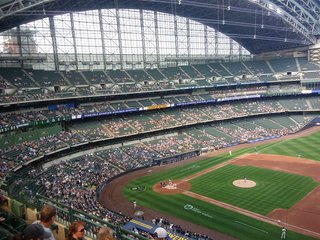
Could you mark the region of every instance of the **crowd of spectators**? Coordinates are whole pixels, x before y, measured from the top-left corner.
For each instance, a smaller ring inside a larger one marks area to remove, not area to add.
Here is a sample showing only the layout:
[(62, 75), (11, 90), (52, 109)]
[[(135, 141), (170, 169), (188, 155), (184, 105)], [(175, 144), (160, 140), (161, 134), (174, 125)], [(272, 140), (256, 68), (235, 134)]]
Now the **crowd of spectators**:
[[(148, 113), (137, 115), (128, 115), (122, 118), (110, 118), (100, 121), (90, 121), (83, 123), (78, 123), (71, 125), (68, 130), (63, 131), (56, 135), (44, 136), (36, 140), (26, 140), (18, 144), (9, 147), (3, 146), (0, 150), (3, 160), (0, 168), (2, 173), (6, 172), (7, 170), (41, 156), (58, 150), (64, 148), (92, 141), (98, 141), (104, 139), (108, 139), (135, 134), (182, 125), (187, 125), (207, 121), (207, 122), (224, 119), (231, 119), (241, 116), (247, 116), (262, 113), (285, 112), (284, 100), (280, 103), (272, 100), (256, 101), (232, 104), (224, 104), (213, 106), (206, 106), (190, 107), (179, 109), (170, 109), (160, 110), (154, 113)], [(282, 135), (290, 133), (301, 126), (297, 123), (297, 128), (288, 129), (284, 128), (266, 129), (256, 124), (255, 129), (237, 129), (234, 133), (232, 128), (229, 130), (223, 126), (218, 126), (218, 129), (233, 137), (235, 142), (244, 142), (249, 140), (258, 139), (272, 135)], [(34, 115), (30, 111), (26, 112), (1, 114), (0, 121), (3, 126), (7, 126), (10, 122), (14, 121), (18, 124), (24, 124), (31, 120), (45, 120), (45, 117), (60, 118), (64, 116), (60, 111), (67, 113), (75, 110), (62, 108), (56, 111), (43, 110)], [(154, 148), (157, 152), (161, 153), (159, 157), (180, 153), (179, 148), (175, 149), (171, 144), (172, 140), (168, 139), (162, 143), (158, 142)], [(195, 141), (193, 137), (190, 141), (194, 145), (200, 146), (202, 142)], [(216, 138), (208, 141), (216, 143)], [(286, 101), (290, 107), (291, 102)], [(186, 148), (191, 147), (186, 143)], [(180, 149), (184, 144), (179, 144)]]
[[(238, 102), (231, 104), (228, 103), (211, 105), (201, 105), (194, 107), (183, 108), (178, 110), (174, 109), (166, 109), (155, 113), (141, 114), (140, 121), (129, 116), (127, 122), (131, 122), (132, 118), (135, 123), (130, 124), (137, 132), (159, 129), (163, 124), (176, 125), (177, 123), (184, 124), (192, 122), (207, 120), (217, 120), (227, 118), (264, 113), (283, 112), (287, 110), (312, 110), (312, 105), (307, 103), (307, 99), (282, 99), (280, 100), (255, 100)], [(113, 112), (119, 110), (126, 110), (131, 108), (124, 102), (111, 105), (107, 102), (100, 102), (102, 103), (86, 104), (81, 104), (76, 107), (59, 107), (55, 110), (39, 109), (10, 112), (0, 113), (0, 127), (14, 126), (31, 123), (37, 121), (52, 121), (50, 120), (60, 121), (85, 114), (104, 112)], [(204, 100), (201, 95), (195, 96), (190, 96), (187, 98), (180, 98), (176, 97), (175, 101), (181, 100), (188, 101), (193, 101)], [(148, 120), (148, 115), (151, 115), (149, 119), (149, 123), (141, 122), (141, 120)], [(166, 98), (167, 102), (170, 103), (175, 98)], [(156, 114), (158, 115), (155, 119), (151, 116)], [(115, 132), (120, 126), (115, 126)], [(118, 122), (120, 125), (125, 123)], [(141, 102), (140, 106), (144, 106)]]
[(50, 170), (41, 175), (39, 183), (45, 186), (45, 196), (49, 198), (65, 205), (73, 209), (82, 211), (90, 215), (96, 216), (107, 221), (117, 224), (121, 224), (127, 221), (126, 217), (114, 213), (106, 209), (97, 201), (95, 188), (101, 183), (119, 174), (124, 171), (113, 165), (108, 161), (102, 159), (93, 154), (88, 154), (62, 162), (56, 165)]

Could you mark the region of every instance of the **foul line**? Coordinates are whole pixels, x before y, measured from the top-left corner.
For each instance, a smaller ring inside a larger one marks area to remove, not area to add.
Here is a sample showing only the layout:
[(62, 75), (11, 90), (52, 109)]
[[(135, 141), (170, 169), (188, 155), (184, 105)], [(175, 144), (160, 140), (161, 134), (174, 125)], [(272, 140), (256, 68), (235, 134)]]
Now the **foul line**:
[(181, 180), (185, 181), (189, 181), (193, 179), (203, 175), (207, 173), (211, 172), (217, 169), (225, 166), (235, 161), (236, 161), (237, 158), (234, 158), (229, 160), (213, 166), (214, 167), (211, 167), (196, 173), (186, 177), (183, 179)]
[[(193, 192), (188, 191), (184, 191), (182, 194), (210, 203), (215, 205), (241, 214), (255, 219), (261, 221), (280, 227), (282, 227), (283, 223), (277, 222), (277, 220), (268, 217), (242, 208), (222, 202)], [(306, 229), (287, 223), (285, 224), (286, 228), (300, 233), (314, 237), (318, 237), (319, 239), (320, 233), (312, 231), (313, 230)]]
[(243, 225), (254, 229), (258, 231), (260, 231), (266, 234), (268, 234), (268, 232), (266, 231), (255, 227), (247, 224), (239, 221), (235, 221), (235, 222)]

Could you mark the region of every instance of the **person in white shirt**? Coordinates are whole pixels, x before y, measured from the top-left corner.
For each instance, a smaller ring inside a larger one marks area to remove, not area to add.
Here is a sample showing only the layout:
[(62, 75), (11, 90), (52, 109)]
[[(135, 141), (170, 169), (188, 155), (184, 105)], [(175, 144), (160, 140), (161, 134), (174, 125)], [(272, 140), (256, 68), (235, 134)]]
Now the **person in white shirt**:
[(281, 239), (285, 239), (286, 237), (286, 230), (283, 226), (282, 230)]
[(45, 238), (42, 239), (44, 240), (55, 240), (55, 239), (51, 230), (51, 225), (55, 222), (56, 214), (56, 208), (50, 205), (44, 205), (40, 212), (40, 220), (34, 222), (33, 224), (39, 224), (43, 227), (46, 234), (45, 233)]

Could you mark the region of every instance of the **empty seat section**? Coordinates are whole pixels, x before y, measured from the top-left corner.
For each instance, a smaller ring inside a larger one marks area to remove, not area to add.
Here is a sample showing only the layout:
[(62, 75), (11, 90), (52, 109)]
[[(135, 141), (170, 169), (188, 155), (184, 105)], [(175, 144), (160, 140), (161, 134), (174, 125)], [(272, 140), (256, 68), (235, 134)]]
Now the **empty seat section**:
[(279, 99), (278, 102), (288, 110), (309, 110), (309, 107), (305, 99), (302, 99), (299, 98), (295, 99)]
[(180, 66), (181, 69), (191, 78), (200, 78), (202, 77), (200, 73), (197, 71), (191, 66)]
[(177, 67), (167, 67), (169, 68), (164, 68), (159, 70), (170, 80), (172, 80), (185, 79), (189, 77), (187, 76)]
[(310, 104), (310, 105), (312, 108), (313, 109), (319, 110), (320, 108), (320, 97), (313, 97), (315, 96), (308, 98), (308, 100)]
[(127, 75), (125, 71), (119, 70), (116, 70), (112, 71), (108, 71), (107, 73), (112, 80), (117, 83), (125, 83), (132, 82), (133, 84), (133, 80)]
[(71, 72), (63, 72), (64, 75), (72, 85), (88, 85), (88, 81), (87, 83), (84, 78), (83, 78), (79, 72), (73, 71), (69, 71)]
[(138, 82), (141, 82), (153, 80), (149, 77), (151, 76), (148, 76), (144, 70), (127, 70), (127, 72), (131, 77), (133, 79)]
[(266, 62), (261, 60), (255, 60), (253, 61), (247, 61), (243, 62), (246, 66), (252, 73), (256, 75), (267, 74), (272, 74), (272, 71)]
[(37, 85), (24, 73), (22, 69), (16, 68), (0, 68), (0, 75), (7, 81), (14, 86), (18, 88), (22, 88), (37, 87)]
[(224, 67), (228, 69), (233, 75), (237, 76), (241, 75), (245, 75), (249, 74), (249, 72), (244, 66), (241, 62), (223, 62), (225, 63), (221, 63)]
[(161, 81), (167, 78), (161, 74), (158, 69), (148, 69), (147, 72), (149, 74), (157, 81)]
[(310, 62), (309, 62), (307, 58), (296, 58), (298, 59), (301, 71), (319, 71), (320, 69), (320, 67), (315, 64), (314, 64)]
[(41, 86), (54, 86), (58, 85), (63, 86), (69, 85), (68, 84), (58, 72), (51, 71), (37, 70), (29, 70), (31, 69), (27, 70), (28, 74)]
[(289, 118), (290, 117), (284, 116), (271, 116), (268, 118), (286, 128), (292, 128), (296, 126), (296, 123)]
[(227, 70), (222, 67), (220, 63), (212, 63), (208, 65), (213, 69), (214, 73), (215, 71), (218, 75), (223, 76), (231, 76), (232, 74), (227, 71)]
[(282, 72), (297, 72), (298, 70), (296, 62), (294, 58), (286, 58), (282, 59), (275, 59), (269, 60), (269, 62), (272, 67), (274, 71), (279, 73)]
[(86, 78), (90, 84), (103, 84), (112, 83), (108, 78), (103, 71), (82, 71), (83, 74)]
[(194, 68), (200, 72), (200, 73), (203, 77), (210, 78), (215, 76), (218, 77), (219, 75), (212, 70), (208, 65), (202, 64), (198, 64), (200, 65), (193, 65)]

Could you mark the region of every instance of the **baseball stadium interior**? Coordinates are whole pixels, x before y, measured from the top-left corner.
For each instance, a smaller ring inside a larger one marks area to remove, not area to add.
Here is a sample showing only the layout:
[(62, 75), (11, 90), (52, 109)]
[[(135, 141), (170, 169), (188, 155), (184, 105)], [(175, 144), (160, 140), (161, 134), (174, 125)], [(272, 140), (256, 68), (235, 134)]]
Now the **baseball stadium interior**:
[(1, 0), (0, 7), (0, 204), (7, 209), (0, 211), (0, 239), (12, 239), (23, 232), (27, 225), (39, 219), (39, 212), (44, 205), (55, 206), (57, 213), (52, 229), (55, 239), (66, 240), (71, 222), (80, 221), (85, 222), (85, 239), (95, 239), (99, 229), (105, 225), (113, 229), (117, 239), (148, 239), (159, 225), (168, 231), (167, 239), (226, 239), (216, 235), (195, 231), (177, 222), (162, 218), (162, 212), (150, 218), (142, 216), (143, 210), (130, 213), (110, 209), (102, 203), (101, 194), (113, 180), (138, 170), (171, 165), (225, 149), (231, 156), (231, 147), (289, 136), (320, 125), (320, 2), (316, 0), (99, 0)]

